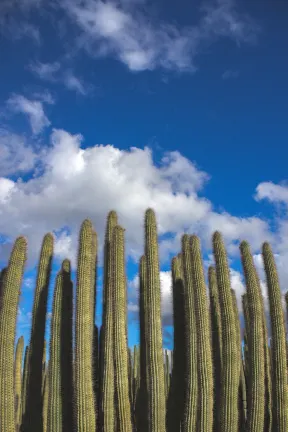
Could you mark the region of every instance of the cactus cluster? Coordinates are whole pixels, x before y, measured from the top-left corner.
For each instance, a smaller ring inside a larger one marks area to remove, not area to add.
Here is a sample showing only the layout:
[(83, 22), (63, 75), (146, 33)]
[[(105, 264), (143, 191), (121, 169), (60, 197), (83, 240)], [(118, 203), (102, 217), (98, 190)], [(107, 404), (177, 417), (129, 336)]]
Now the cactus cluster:
[[(270, 326), (267, 321), (260, 281), (248, 243), (244, 240), (239, 246), (246, 288), (242, 299), (244, 319), (243, 340), (236, 295), (232, 288), (226, 250), (220, 232), (213, 233), (212, 244), (215, 264), (207, 270), (207, 284), (199, 237), (193, 235), (183, 234), (181, 251), (171, 261), (174, 341), (173, 351), (163, 350), (161, 313), (160, 273), (156, 216), (152, 208), (145, 212), (145, 248), (139, 264), (139, 305), (140, 345), (129, 348), (127, 338), (127, 281), (125, 263), (125, 229), (119, 225), (116, 211), (108, 213), (104, 249), (103, 282), (103, 315), (101, 328), (96, 327), (95, 318), (98, 257), (98, 238), (91, 221), (86, 219), (80, 228), (76, 284), (76, 296), (74, 300), (70, 261), (65, 258), (57, 275), (54, 288), (48, 362), (46, 358), (45, 326), (53, 253), (53, 235), (49, 233), (43, 239), (36, 282), (30, 342), (25, 348), (23, 335), (16, 341), (17, 312), (28, 244), (23, 236), (16, 239), (8, 264), (0, 273), (0, 432), (241, 432), (288, 432), (288, 406), (286, 322), (278, 276), (273, 253), (268, 243), (263, 243), (262, 252), (268, 295)], [(271, 327), (271, 338), (268, 339), (268, 327)], [(285, 297), (288, 311), (288, 292)]]

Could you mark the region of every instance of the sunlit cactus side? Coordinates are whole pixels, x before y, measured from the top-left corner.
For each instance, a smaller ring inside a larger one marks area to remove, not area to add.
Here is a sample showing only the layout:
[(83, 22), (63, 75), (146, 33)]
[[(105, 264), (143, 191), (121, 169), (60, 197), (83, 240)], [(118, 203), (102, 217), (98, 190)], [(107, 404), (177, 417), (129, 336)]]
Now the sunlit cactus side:
[(16, 331), (16, 325), (18, 304), (27, 251), (27, 243), (25, 237), (18, 237), (15, 242), (10, 257), (9, 262), (2, 286), (2, 301), (0, 317), (0, 408), (0, 430), (7, 432), (15, 432), (16, 428), (15, 417), (14, 373), (14, 347)]
[(147, 377), (148, 399), (148, 432), (165, 432), (166, 426), (166, 404), (164, 378), (163, 349), (162, 344), (161, 300), (160, 281), (160, 274), (158, 248), (158, 243), (157, 226), (155, 214), (152, 209), (147, 209), (145, 215), (145, 250), (147, 279), (145, 287), (147, 291), (147, 308), (145, 312), (147, 319)]
[(223, 431), (236, 432), (238, 429), (238, 405), (239, 377), (238, 368), (235, 370), (235, 365), (239, 366), (239, 360), (240, 352), (238, 348), (233, 306), (231, 291), (230, 274), (225, 247), (221, 234), (216, 231), (213, 236), (213, 249), (216, 267), (217, 284), (218, 288), (221, 313), (222, 331), (222, 361), (221, 384), (220, 409), (220, 429)]
[(74, 362), (75, 372), (74, 395), (75, 429), (84, 432), (96, 431), (96, 417), (95, 402), (93, 388), (93, 361), (92, 357), (93, 351), (93, 334), (94, 328), (92, 320), (91, 307), (91, 272), (92, 266), (91, 262), (92, 258), (92, 222), (87, 219), (82, 223), (80, 231), (77, 270), (75, 329), (75, 355)]
[(140, 332), (140, 387), (136, 403), (136, 414), (137, 430), (140, 432), (144, 432), (148, 430), (148, 405), (147, 382), (147, 359), (146, 355), (147, 351), (147, 316), (145, 315), (147, 308), (147, 290), (145, 286), (147, 280), (146, 263), (146, 259), (144, 255), (140, 258), (139, 269), (139, 310)]
[(249, 313), (248, 304), (247, 293), (242, 294), (242, 304), (244, 319), (245, 326), (244, 329), (244, 355), (245, 375), (247, 392), (248, 392), (249, 384), (249, 363), (250, 365), (249, 356), (249, 325), (250, 327)]
[(240, 246), (241, 256), (246, 285), (249, 314), (249, 354), (250, 366), (248, 402), (247, 432), (257, 432), (263, 431), (265, 418), (265, 367), (263, 327), (263, 309), (261, 299), (261, 295), (258, 277), (249, 245), (246, 241), (242, 241)]
[(53, 235), (49, 233), (44, 236), (41, 249), (37, 276), (32, 315), (32, 322), (29, 353), (29, 370), (27, 388), (27, 394), (24, 427), (24, 432), (37, 432), (41, 431), (43, 427), (42, 414), (42, 363), (44, 347), (45, 326), (46, 322), (47, 304), (48, 292), (50, 279), (54, 242)]
[(172, 432), (180, 430), (180, 425), (183, 419), (184, 393), (185, 388), (184, 383), (185, 361), (185, 348), (186, 344), (185, 337), (185, 317), (184, 294), (184, 284), (181, 260), (181, 254), (177, 254), (179, 255), (173, 258), (171, 263), (172, 281), (173, 313), (174, 336), (173, 353), (173, 362), (171, 382), (167, 404), (167, 432)]
[(21, 420), (21, 405), (22, 371), (22, 363), (24, 344), (24, 339), (22, 335), (18, 340), (17, 342), (15, 355), (14, 366), (14, 374), (15, 408), (15, 416), (16, 430), (18, 431), (20, 426)]
[(21, 426), (22, 426), (25, 413), (26, 402), (27, 390), (28, 375), (29, 361), (29, 345), (27, 345), (25, 349), (24, 360), (24, 364), (22, 376), (22, 380), (21, 399)]
[(233, 304), (235, 324), (236, 329), (237, 345), (239, 352), (239, 358), (238, 371), (239, 375), (238, 396), (238, 431), (241, 432), (245, 430), (247, 414), (247, 405), (246, 390), (246, 386), (245, 379), (242, 379), (244, 373), (242, 359), (242, 348), (241, 329), (236, 294), (234, 289), (231, 289), (232, 300)]
[(114, 323), (113, 336), (115, 367), (116, 371), (115, 376), (115, 382), (116, 398), (117, 402), (116, 407), (116, 413), (118, 420), (118, 428), (119, 432), (132, 432), (131, 408), (129, 394), (128, 359), (126, 332), (126, 312), (127, 306), (126, 301), (127, 297), (126, 292), (125, 252), (124, 239), (124, 229), (118, 225), (113, 229), (112, 242), (112, 262), (113, 270), (112, 274), (113, 300), (113, 319)]
[(43, 432), (47, 432), (48, 411), (49, 393), (49, 361), (46, 367), (46, 372), (44, 381), (43, 396), (43, 410), (42, 414), (43, 422)]
[(194, 234), (190, 239), (191, 268), (192, 284), (194, 288), (194, 303), (197, 338), (197, 362), (198, 386), (199, 390), (198, 401), (199, 405), (197, 423), (197, 431), (202, 432), (212, 432), (213, 428), (213, 375), (210, 325), (209, 320), (208, 304), (206, 292), (206, 286), (201, 252), (200, 239)]
[(221, 389), (221, 364), (222, 342), (222, 334), (221, 315), (218, 291), (216, 275), (215, 268), (211, 265), (208, 270), (208, 281), (210, 301), (210, 312), (212, 340), (212, 348), (213, 368), (214, 390), (214, 417), (213, 428), (214, 432), (218, 432), (220, 399)]
[(197, 423), (198, 393), (198, 370), (197, 365), (198, 361), (197, 356), (197, 336), (195, 306), (195, 288), (193, 282), (192, 271), (192, 263), (189, 236), (190, 235), (184, 234), (182, 238), (182, 262), (184, 278), (184, 293), (185, 315), (185, 332), (184, 330), (186, 344), (185, 349), (186, 362), (185, 377), (185, 392), (183, 420), (181, 427), (181, 432), (188, 432), (196, 430)]
[(286, 337), (284, 316), (282, 306), (281, 293), (277, 271), (273, 253), (269, 244), (265, 242), (262, 248), (262, 253), (267, 284), (270, 310), (272, 342), (271, 348), (272, 364), (272, 371), (273, 377), (272, 381), (273, 403), (273, 431), (283, 432), (288, 430), (288, 399), (286, 354)]
[(114, 432), (115, 417), (115, 391), (114, 368), (113, 351), (114, 353), (113, 338), (113, 305), (112, 266), (111, 245), (113, 229), (117, 224), (117, 215), (115, 211), (110, 211), (107, 218), (104, 249), (104, 270), (103, 309), (102, 331), (103, 333), (101, 351), (101, 404), (102, 424), (105, 432)]

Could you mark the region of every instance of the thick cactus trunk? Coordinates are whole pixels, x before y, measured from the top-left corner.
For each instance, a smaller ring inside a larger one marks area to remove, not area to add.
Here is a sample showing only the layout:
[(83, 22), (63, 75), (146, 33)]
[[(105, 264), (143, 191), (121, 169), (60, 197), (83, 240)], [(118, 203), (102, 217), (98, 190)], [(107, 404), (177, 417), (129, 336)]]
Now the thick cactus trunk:
[(145, 216), (145, 250), (147, 278), (147, 282), (145, 286), (147, 290), (147, 307), (146, 311), (147, 323), (147, 376), (148, 398), (148, 432), (165, 432), (166, 428), (165, 421), (166, 413), (165, 409), (166, 405), (164, 379), (163, 350), (162, 343), (161, 301), (159, 260), (158, 253), (158, 244), (156, 219), (153, 209), (147, 209)]
[(273, 377), (272, 381), (273, 403), (273, 431), (283, 432), (288, 430), (288, 408), (287, 375), (286, 354), (286, 336), (283, 309), (282, 308), (281, 293), (276, 266), (273, 253), (268, 243), (264, 243), (262, 251), (268, 291), (270, 310), (272, 341), (271, 351), (272, 361), (272, 371)]
[(15, 432), (16, 429), (15, 418), (14, 374), (14, 348), (16, 328), (17, 310), (26, 256), (27, 243), (25, 237), (19, 237), (15, 242), (9, 261), (8, 267), (2, 283), (2, 301), (0, 317), (0, 408), (0, 430), (7, 432)]
[(220, 408), (220, 427), (223, 432), (238, 432), (238, 403), (239, 381), (238, 364), (239, 366), (239, 351), (237, 342), (236, 329), (235, 323), (229, 271), (225, 247), (220, 232), (215, 232), (213, 236), (213, 247), (216, 266), (217, 284), (218, 288), (221, 313), (222, 331), (222, 364), (221, 385)]

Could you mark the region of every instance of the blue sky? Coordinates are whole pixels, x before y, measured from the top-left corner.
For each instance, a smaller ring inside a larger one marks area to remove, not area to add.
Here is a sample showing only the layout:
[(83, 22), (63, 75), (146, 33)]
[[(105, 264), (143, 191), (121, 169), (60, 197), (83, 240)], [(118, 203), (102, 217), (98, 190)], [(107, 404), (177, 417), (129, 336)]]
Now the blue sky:
[[(28, 237), (29, 252), (20, 305), (17, 335), (23, 334), (28, 343), (36, 265), (42, 238), (47, 231), (53, 231), (55, 236), (54, 275), (65, 256), (75, 261), (79, 228), (83, 218), (91, 218), (99, 236), (101, 265), (104, 226), (107, 212), (113, 208), (119, 213), (119, 221), (126, 229), (126, 250), (129, 285), (129, 344), (137, 343), (137, 264), (143, 250), (143, 220), (145, 209), (150, 206), (155, 209), (159, 223), (164, 336), (165, 347), (171, 347), (170, 259), (179, 250), (182, 232), (197, 233), (201, 239), (206, 268), (211, 261), (211, 233), (218, 228), (226, 240), (232, 272), (232, 285), (236, 290), (239, 302), (244, 289), (238, 250), (239, 239), (248, 239), (261, 275), (264, 294), (265, 285), (260, 254), (261, 243), (268, 239), (273, 246), (284, 293), (288, 282), (286, 266), (288, 238), (287, 208), (288, 202), (287, 171), (288, 111), (287, 6), (284, 2), (220, 0), (188, 2), (125, 0), (114, 2), (63, 0), (2, 0), (0, 7), (0, 220), (0, 265), (5, 266), (14, 238), (22, 233)], [(99, 278), (98, 316), (101, 310), (101, 282)], [(52, 279), (49, 306), (50, 313), (53, 288)]]

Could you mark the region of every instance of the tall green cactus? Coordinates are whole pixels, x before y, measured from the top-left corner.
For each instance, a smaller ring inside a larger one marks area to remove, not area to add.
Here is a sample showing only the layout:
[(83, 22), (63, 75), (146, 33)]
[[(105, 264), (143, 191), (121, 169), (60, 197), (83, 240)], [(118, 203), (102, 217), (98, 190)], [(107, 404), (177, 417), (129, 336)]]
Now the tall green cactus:
[(118, 428), (119, 432), (132, 432), (131, 408), (129, 394), (128, 361), (128, 357), (126, 333), (126, 312), (127, 308), (126, 299), (126, 283), (125, 262), (124, 239), (124, 229), (118, 225), (113, 229), (112, 242), (112, 257), (113, 273), (112, 277), (113, 295), (113, 311), (114, 327), (113, 331), (114, 349), (115, 379), (116, 401), (117, 399), (116, 410)]
[(101, 393), (102, 397), (101, 404), (101, 415), (103, 427), (106, 432), (114, 432), (115, 416), (115, 399), (114, 362), (113, 357), (114, 353), (113, 336), (113, 298), (112, 275), (112, 264), (111, 245), (113, 229), (117, 224), (117, 215), (115, 211), (112, 211), (108, 214), (106, 227), (104, 251), (104, 280), (103, 303), (103, 317), (102, 328), (103, 334), (101, 352), (101, 370), (102, 374), (101, 383)]
[(148, 432), (165, 432), (166, 427), (165, 410), (166, 404), (164, 380), (164, 372), (162, 342), (161, 302), (159, 258), (158, 253), (158, 247), (157, 226), (155, 214), (152, 209), (147, 209), (145, 215), (145, 249), (147, 280), (145, 287), (147, 291), (147, 307), (146, 311), (147, 321), (147, 377), (148, 399)]
[(15, 399), (15, 421), (17, 430), (19, 430), (20, 425), (21, 421), (21, 390), (22, 376), (21, 372), (22, 368), (22, 361), (24, 345), (24, 339), (22, 335), (18, 340), (17, 343), (16, 348), (14, 370), (14, 377)]
[(22, 381), (21, 398), (21, 426), (22, 426), (25, 415), (26, 402), (27, 390), (28, 375), (29, 361), (29, 344), (25, 349), (24, 360), (24, 364)]
[(14, 348), (16, 327), (17, 311), (20, 292), (26, 257), (27, 244), (25, 237), (18, 237), (15, 242), (11, 253), (7, 270), (4, 279), (2, 289), (2, 301), (0, 317), (0, 408), (0, 430), (4, 432), (15, 432), (16, 428), (15, 419), (14, 373)]
[(93, 388), (93, 361), (92, 357), (93, 351), (93, 338), (94, 324), (92, 320), (91, 307), (91, 280), (92, 258), (92, 224), (90, 220), (86, 219), (82, 224), (79, 237), (79, 246), (77, 272), (76, 301), (75, 343), (75, 361), (74, 359), (75, 373), (74, 393), (75, 428), (82, 432), (90, 432), (96, 430), (96, 417), (95, 402)]
[(181, 432), (188, 432), (196, 430), (197, 422), (198, 383), (197, 354), (197, 336), (196, 325), (195, 302), (195, 289), (193, 283), (191, 254), (189, 236), (185, 233), (182, 238), (182, 261), (184, 277), (184, 291), (185, 313), (185, 332), (186, 350), (185, 391), (183, 422), (181, 428)]
[(46, 353), (47, 349), (46, 344), (47, 346), (45, 338), (44, 341), (43, 353), (42, 362), (42, 379), (41, 394), (43, 395), (44, 388), (44, 384), (46, 369)]
[(214, 392), (214, 421), (213, 428), (214, 432), (217, 432), (219, 429), (219, 412), (220, 406), (221, 384), (221, 380), (222, 336), (221, 314), (220, 307), (219, 298), (216, 275), (215, 268), (211, 265), (208, 270), (209, 293), (210, 297), (210, 308), (211, 324), (212, 342), (213, 364)]
[(24, 427), (24, 432), (37, 432), (41, 431), (43, 427), (42, 410), (42, 362), (44, 347), (44, 342), (46, 318), (48, 292), (52, 261), (54, 240), (52, 234), (48, 233), (44, 237), (42, 244), (38, 269), (32, 316), (32, 323), (29, 353), (29, 370), (27, 386), (27, 394)]
[(246, 241), (243, 241), (240, 246), (242, 262), (246, 284), (249, 313), (249, 354), (250, 366), (248, 402), (247, 432), (262, 432), (264, 427), (265, 413), (265, 378), (264, 355), (263, 320), (263, 312), (260, 288), (256, 271), (249, 245)]
[(48, 414), (49, 391), (49, 361), (46, 367), (46, 370), (44, 382), (43, 395), (43, 409), (42, 413), (43, 423), (43, 432), (47, 432)]
[(276, 266), (272, 250), (269, 244), (265, 242), (262, 248), (262, 253), (266, 277), (268, 291), (270, 311), (272, 342), (271, 348), (272, 360), (272, 368), (273, 378), (272, 382), (273, 402), (273, 431), (283, 432), (288, 430), (288, 401), (286, 353), (286, 338), (284, 318), (281, 299), (281, 293)]
[(197, 369), (199, 394), (198, 399), (199, 406), (198, 410), (197, 431), (202, 432), (212, 432), (213, 428), (213, 373), (212, 362), (211, 337), (206, 289), (205, 279), (201, 253), (200, 242), (198, 237), (194, 235), (190, 239), (191, 267), (192, 285), (194, 289), (195, 318), (196, 324), (195, 329), (197, 332)]
[(238, 368), (235, 370), (235, 365), (239, 366), (239, 351), (237, 341), (236, 330), (231, 290), (231, 285), (230, 280), (229, 269), (225, 247), (220, 233), (216, 231), (213, 236), (213, 250), (215, 259), (216, 267), (217, 284), (218, 288), (221, 313), (222, 331), (222, 363), (221, 386), (220, 409), (220, 427), (222, 431), (236, 432), (238, 429), (238, 405), (239, 377)]

